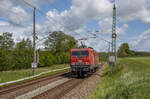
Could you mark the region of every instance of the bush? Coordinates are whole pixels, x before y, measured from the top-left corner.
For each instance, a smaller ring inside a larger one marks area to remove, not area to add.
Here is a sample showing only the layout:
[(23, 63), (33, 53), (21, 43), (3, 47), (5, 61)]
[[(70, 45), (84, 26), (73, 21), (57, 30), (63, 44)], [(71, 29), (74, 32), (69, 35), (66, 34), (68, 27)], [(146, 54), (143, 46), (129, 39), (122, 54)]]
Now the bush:
[(50, 66), (54, 64), (54, 60), (55, 58), (50, 51), (39, 51), (39, 62), (38, 66), (41, 67), (45, 67)]

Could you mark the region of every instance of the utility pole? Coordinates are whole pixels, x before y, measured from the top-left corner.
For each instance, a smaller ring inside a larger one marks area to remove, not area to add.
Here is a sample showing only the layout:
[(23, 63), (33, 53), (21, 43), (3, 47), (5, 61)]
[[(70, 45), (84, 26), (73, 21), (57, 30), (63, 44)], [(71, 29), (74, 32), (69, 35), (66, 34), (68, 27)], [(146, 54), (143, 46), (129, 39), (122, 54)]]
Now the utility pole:
[(113, 12), (113, 16), (112, 29), (112, 44), (111, 42), (112, 46), (112, 54), (109, 58), (109, 63), (112, 68), (112, 73), (113, 73), (116, 60), (117, 60), (116, 46), (116, 35), (117, 37), (116, 32), (116, 7), (114, 3)]
[(33, 77), (36, 73), (35, 72), (36, 66), (37, 68), (37, 63), (36, 58), (37, 60), (36, 55), (36, 33), (35, 29), (36, 31), (35, 27), (36, 29), (35, 23), (36, 25), (35, 20), (35, 12), (36, 8), (34, 8), (33, 13), (33, 41), (34, 55), (34, 62), (32, 63), (33, 73)]
[(116, 46), (116, 35), (117, 37), (116, 32), (116, 7), (114, 3), (113, 12), (113, 18), (112, 31), (112, 55), (115, 56), (115, 62), (117, 59)]

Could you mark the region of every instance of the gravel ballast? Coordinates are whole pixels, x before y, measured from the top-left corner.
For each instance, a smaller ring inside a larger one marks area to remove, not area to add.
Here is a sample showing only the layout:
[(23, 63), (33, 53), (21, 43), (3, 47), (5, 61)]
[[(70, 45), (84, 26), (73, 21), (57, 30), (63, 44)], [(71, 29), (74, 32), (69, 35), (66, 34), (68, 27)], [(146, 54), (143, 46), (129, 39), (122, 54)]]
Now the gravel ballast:
[[(67, 77), (63, 77), (69, 75), (68, 73), (59, 73), (57, 74), (48, 76), (39, 78), (34, 80), (29, 81), (27, 82), (14, 85), (2, 88), (1, 87), (0, 94), (0, 99), (14, 99), (14, 98), (25, 94), (33, 91), (37, 89), (42, 87), (42, 89), (44, 85), (45, 86), (58, 80), (60, 80)], [(24, 97), (21, 97), (21, 99), (24, 99)]]
[(47, 85), (40, 87), (35, 90), (29, 92), (17, 97), (14, 98), (17, 99), (23, 99), (21, 98), (26, 99), (30, 99), (35, 96), (44, 92), (55, 87), (56, 86), (65, 82), (69, 80), (70, 80), (72, 79), (64, 78), (59, 80), (58, 80), (54, 82), (50, 83)]
[(102, 73), (106, 66), (106, 63), (100, 67), (95, 74), (94, 74), (90, 77), (75, 88), (67, 94), (66, 95), (61, 98), (63, 99), (87, 99), (88, 97), (95, 87), (95, 86), (100, 80)]

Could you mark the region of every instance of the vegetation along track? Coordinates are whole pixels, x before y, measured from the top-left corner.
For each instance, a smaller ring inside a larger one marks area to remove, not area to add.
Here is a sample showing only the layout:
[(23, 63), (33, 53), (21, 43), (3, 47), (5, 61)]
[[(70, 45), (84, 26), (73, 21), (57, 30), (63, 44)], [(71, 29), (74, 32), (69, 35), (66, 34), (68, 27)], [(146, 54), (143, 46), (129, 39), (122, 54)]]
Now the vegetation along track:
[[(63, 96), (69, 92), (84, 81), (88, 79), (88, 77), (84, 79), (80, 78), (79, 79), (73, 78), (72, 79), (61, 84), (47, 91), (32, 98), (33, 99), (59, 99)], [(102, 63), (101, 66), (105, 64), (103, 63)], [(100, 68), (101, 67), (97, 68), (100, 69)]]
[[(26, 91), (27, 92), (34, 88), (37, 88), (32, 86), (36, 85), (34, 84), (38, 85), (40, 83), (44, 83), (42, 84), (41, 85), (41, 86), (48, 83), (55, 81), (64, 77), (65, 76), (70, 75), (69, 72), (65, 72), (61, 73), (56, 73), (58, 74), (43, 77), (34, 79), (24, 82), (22, 82), (22, 83), (9, 86), (3, 87), (0, 88), (0, 99), (3, 98), (10, 98), (15, 97), (19, 95), (26, 93), (24, 92), (22, 91), (21, 93), (20, 89), (26, 88)], [(28, 90), (27, 90), (28, 88), (26, 87), (30, 87), (29, 89), (31, 89), (30, 90)], [(40, 87), (39, 85), (38, 87)]]

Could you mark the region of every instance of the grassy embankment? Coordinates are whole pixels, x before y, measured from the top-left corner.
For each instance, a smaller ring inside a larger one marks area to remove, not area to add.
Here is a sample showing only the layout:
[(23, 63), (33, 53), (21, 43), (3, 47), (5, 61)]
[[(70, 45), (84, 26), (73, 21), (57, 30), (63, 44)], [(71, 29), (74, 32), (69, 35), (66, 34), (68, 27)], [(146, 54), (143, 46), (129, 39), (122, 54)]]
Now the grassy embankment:
[(150, 99), (150, 57), (146, 57), (148, 58), (122, 58), (117, 61), (114, 73), (112, 75), (110, 68), (107, 66), (99, 83), (96, 87), (92, 94), (89, 97), (89, 99)]
[[(10, 81), (19, 79), (27, 77), (32, 76), (32, 69), (24, 69), (22, 70), (10, 71), (6, 71), (0, 72), (0, 83), (2, 83)], [(42, 72), (50, 71), (51, 70), (60, 69), (64, 68), (69, 67), (68, 63), (67, 65), (65, 64), (63, 65), (54, 65), (49, 67), (39, 68), (36, 69), (36, 74), (38, 74)], [(44, 74), (45, 76), (51, 74), (57, 73), (60, 72), (65, 71), (67, 70), (63, 70), (59, 71), (50, 73)]]

